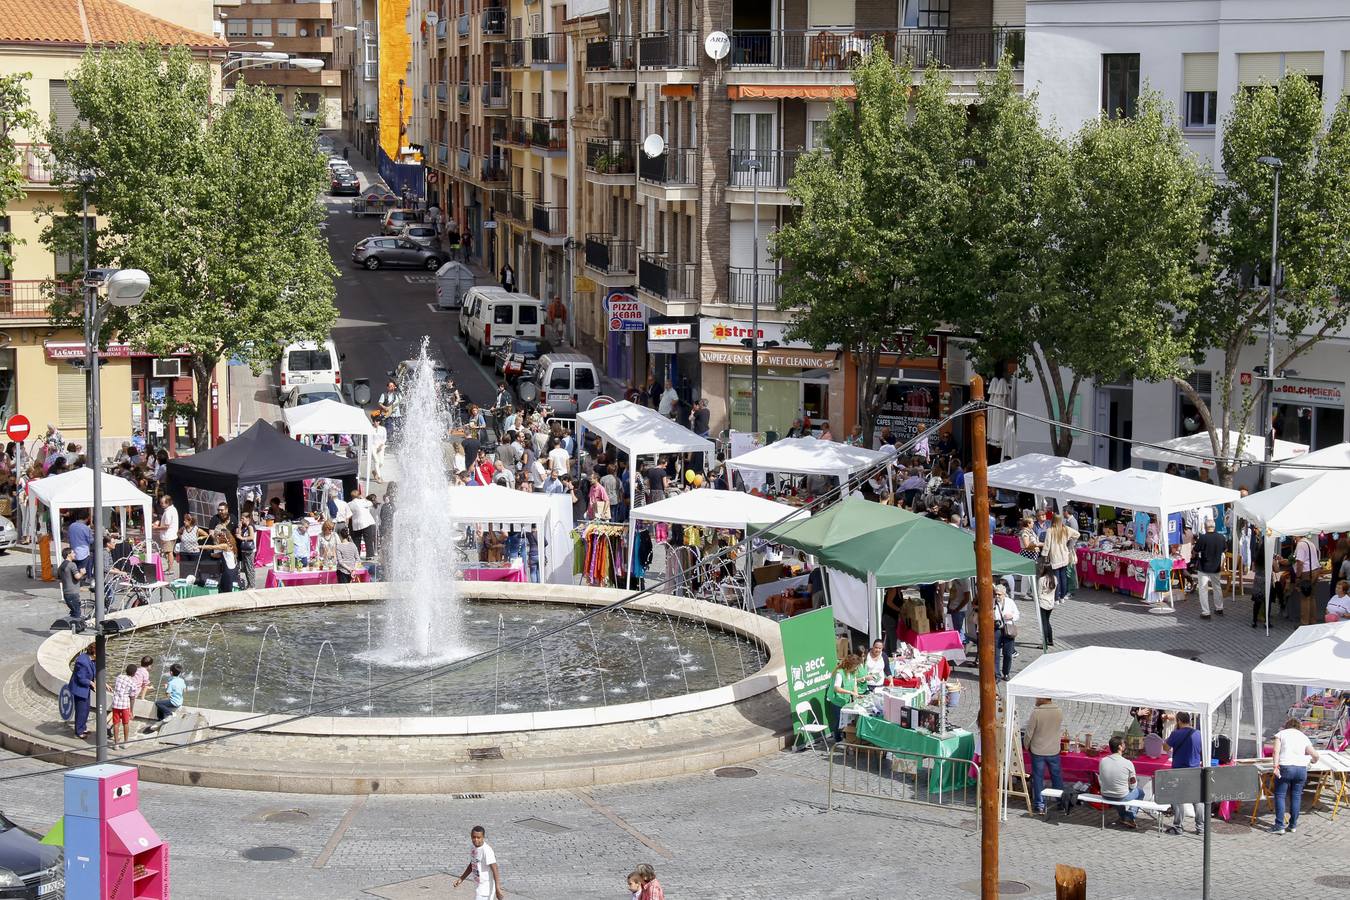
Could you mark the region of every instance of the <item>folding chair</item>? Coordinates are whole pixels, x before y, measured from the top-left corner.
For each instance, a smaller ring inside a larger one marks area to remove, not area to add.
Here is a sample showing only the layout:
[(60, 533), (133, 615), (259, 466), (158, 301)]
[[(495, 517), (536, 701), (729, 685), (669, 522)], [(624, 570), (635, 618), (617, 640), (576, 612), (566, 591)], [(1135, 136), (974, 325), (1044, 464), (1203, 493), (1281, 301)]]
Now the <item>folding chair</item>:
[(828, 727), (820, 722), (812, 705), (809, 700), (803, 700), (798, 703), (794, 710), (798, 728), (797, 736), (794, 742), (794, 750), (798, 749), (804, 736), (809, 741), (808, 746), (815, 748), (821, 755), (827, 758), (832, 754), (833, 748)]

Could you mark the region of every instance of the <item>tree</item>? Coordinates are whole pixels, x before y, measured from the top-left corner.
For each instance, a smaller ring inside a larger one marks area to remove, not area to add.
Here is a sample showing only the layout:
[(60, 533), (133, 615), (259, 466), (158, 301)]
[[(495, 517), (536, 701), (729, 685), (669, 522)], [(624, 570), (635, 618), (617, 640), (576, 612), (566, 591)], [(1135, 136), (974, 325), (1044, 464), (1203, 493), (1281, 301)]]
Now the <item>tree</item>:
[[(24, 182), (23, 163), (15, 138), (17, 134), (38, 127), (38, 119), (29, 107), (29, 97), (25, 83), (31, 76), (27, 73), (0, 75), (0, 213), (4, 212), (10, 203), (25, 196), (22, 186)], [(13, 247), (18, 239), (7, 229), (0, 232), (0, 270), (11, 271), (13, 262)]]
[(1279, 259), (1285, 276), (1276, 296), (1276, 371), (1283, 369), (1325, 337), (1345, 326), (1350, 309), (1342, 300), (1340, 287), (1350, 283), (1350, 105), (1343, 99), (1325, 128), (1320, 89), (1301, 74), (1288, 74), (1275, 86), (1239, 89), (1225, 123), (1221, 156), (1224, 180), (1215, 193), (1207, 242), (1213, 262), (1210, 287), (1204, 302), (1194, 307), (1186, 327), (1195, 330), (1200, 347), (1217, 349), (1222, 361), (1210, 403), (1200, 395), (1190, 374), (1178, 374), (1174, 382), (1195, 407), (1212, 443), (1218, 481), (1230, 486), (1257, 403), (1264, 400), (1263, 387), (1243, 388), (1238, 384), (1242, 353), (1266, 331), (1269, 311), (1269, 282), (1274, 172), (1258, 158), (1273, 155), (1282, 161), (1279, 220)]
[(926, 70), (922, 83), (914, 90), (910, 67), (895, 64), (878, 44), (853, 71), (856, 101), (838, 100), (825, 127), (824, 149), (805, 154), (797, 165), (788, 193), (801, 204), (800, 215), (775, 232), (771, 252), (786, 265), (779, 308), (793, 312), (788, 335), (806, 341), (818, 350), (836, 343), (859, 360), (858, 410), (869, 443), (875, 422), (878, 376), (883, 345), (903, 331), (925, 336), (942, 321), (942, 303), (931, 273), (948, 265), (952, 241), (942, 228), (951, 205), (959, 201), (958, 169), (965, 112), (947, 101), (949, 79), (935, 66)]
[(1179, 130), (1157, 94), (1142, 95), (1134, 117), (1091, 121), (1065, 142), (1039, 125), (1034, 97), (1019, 96), (1006, 63), (993, 78), (981, 84), (968, 141), (973, 165), (967, 168), (971, 208), (964, 225), (967, 261), (955, 270), (965, 287), (954, 286), (952, 295), (960, 298), (952, 318), (964, 330), (981, 335), (972, 348), (978, 363), (1004, 359), (1030, 360), (1052, 419), (1051, 440), (1054, 453), (1067, 456), (1072, 446), (1074, 409), (1083, 380), (1112, 381), (1122, 377), (1159, 382), (1184, 372), (1193, 349), (1193, 329), (1184, 324), (1200, 299), (1205, 281), (1195, 253), (1202, 241), (1211, 191), (1208, 177), (1189, 154)]
[[(145, 269), (152, 286), (141, 306), (111, 312), (108, 329), (152, 353), (188, 353), (199, 399), (208, 396), (213, 371), (222, 358), (238, 357), (258, 369), (276, 359), (285, 345), (299, 339), (325, 337), (336, 316), (333, 280), (337, 274), (318, 226), (325, 215), (318, 198), (327, 174), (310, 129), (289, 120), (266, 89), (238, 86), (224, 104), (213, 102), (211, 72), (182, 48), (129, 47), (92, 50), (83, 58), (70, 91), (81, 121), (64, 132), (53, 129), (50, 138), (59, 173), (70, 184), (84, 177), (89, 203), (103, 216), (95, 263)], [(54, 219), (44, 237), (57, 246), (81, 209), (80, 191), (74, 188), (65, 195), (66, 219)], [(196, 404), (197, 449), (209, 444), (209, 403)], [(57, 299), (54, 312), (68, 312)]]

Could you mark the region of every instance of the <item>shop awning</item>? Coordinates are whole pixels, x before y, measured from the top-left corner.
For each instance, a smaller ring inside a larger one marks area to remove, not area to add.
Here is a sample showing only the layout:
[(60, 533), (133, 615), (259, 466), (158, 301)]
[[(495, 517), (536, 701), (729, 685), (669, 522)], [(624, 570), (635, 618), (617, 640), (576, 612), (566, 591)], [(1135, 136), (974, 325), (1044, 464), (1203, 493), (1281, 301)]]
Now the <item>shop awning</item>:
[(817, 101), (825, 101), (837, 99), (854, 99), (857, 91), (852, 84), (846, 85), (728, 85), (728, 99), (733, 100), (772, 99), (799, 99)]
[[(1209, 469), (1215, 468), (1213, 443), (1207, 431), (1200, 431), (1193, 434), (1176, 438), (1153, 445), (1137, 445), (1131, 448), (1131, 458)], [(1261, 436), (1229, 431), (1228, 436), (1228, 450), (1242, 466), (1264, 460), (1265, 442)], [(1276, 461), (1288, 460), (1307, 453), (1308, 445), (1276, 439), (1273, 450), (1272, 459)], [(1238, 453), (1238, 441), (1242, 440), (1242, 452)]]

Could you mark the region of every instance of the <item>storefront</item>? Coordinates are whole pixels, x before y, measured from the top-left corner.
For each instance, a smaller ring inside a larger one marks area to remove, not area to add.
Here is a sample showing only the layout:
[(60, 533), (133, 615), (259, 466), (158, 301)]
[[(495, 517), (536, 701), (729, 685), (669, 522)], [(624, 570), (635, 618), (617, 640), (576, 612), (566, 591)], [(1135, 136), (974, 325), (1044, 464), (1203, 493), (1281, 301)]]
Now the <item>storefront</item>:
[[(875, 423), (877, 433), (889, 425), (893, 435), (905, 441), (934, 426), (945, 416), (965, 402), (969, 390), (963, 382), (951, 383), (947, 368), (955, 362), (964, 363), (963, 351), (947, 339), (946, 334), (933, 334), (917, 340), (912, 335), (897, 335), (885, 344), (885, 350), (880, 357), (877, 378), (880, 402)], [(846, 363), (850, 397), (860, 397), (863, 373), (856, 357), (848, 353)], [(959, 446), (965, 448), (966, 438), (964, 421), (958, 418), (948, 427)], [(859, 421), (857, 406), (851, 406), (846, 417), (846, 427), (850, 429)], [(950, 359), (949, 354), (961, 354), (957, 360)]]
[(695, 319), (686, 319), (652, 316), (647, 323), (647, 350), (651, 375), (661, 381), (669, 380), (681, 394), (682, 399), (688, 402), (694, 399), (699, 389), (701, 366), (696, 338), (698, 325)]
[(603, 308), (607, 331), (604, 365), (606, 376), (622, 383), (638, 386), (639, 374), (647, 371), (646, 333), (648, 309), (641, 302), (633, 288), (610, 288), (606, 294)]
[(1276, 382), (1273, 395), (1275, 427), (1278, 438), (1308, 445), (1314, 451), (1345, 441), (1344, 384), (1339, 382), (1291, 379)]

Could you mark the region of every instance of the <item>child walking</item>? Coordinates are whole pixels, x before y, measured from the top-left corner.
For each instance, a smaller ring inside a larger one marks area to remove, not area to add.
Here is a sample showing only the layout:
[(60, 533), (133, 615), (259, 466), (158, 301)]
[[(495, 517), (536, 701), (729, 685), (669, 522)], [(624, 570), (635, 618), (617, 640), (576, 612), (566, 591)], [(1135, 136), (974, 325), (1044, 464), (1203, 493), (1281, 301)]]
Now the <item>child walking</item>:
[[(129, 739), (132, 714), (132, 702), (138, 688), (136, 677), (137, 669), (136, 664), (128, 664), (124, 672), (118, 675), (112, 685), (112, 720), (114, 747), (121, 750)], [(119, 729), (121, 736), (119, 740)]]
[(500, 883), (500, 875), (494, 852), (485, 839), (486, 833), (483, 826), (475, 826), (471, 831), (471, 852), (469, 864), (452, 885), (457, 889), (472, 873), (477, 883), (475, 895), (475, 900), (503, 900), (505, 895)]

